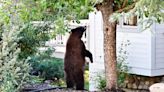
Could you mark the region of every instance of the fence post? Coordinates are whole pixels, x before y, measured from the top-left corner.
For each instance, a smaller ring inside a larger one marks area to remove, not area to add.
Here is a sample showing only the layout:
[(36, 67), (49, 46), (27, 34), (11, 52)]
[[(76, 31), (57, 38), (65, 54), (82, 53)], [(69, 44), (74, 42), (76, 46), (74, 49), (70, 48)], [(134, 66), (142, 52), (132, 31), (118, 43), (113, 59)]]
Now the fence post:
[(104, 55), (103, 50), (103, 24), (102, 24), (103, 22), (101, 12), (93, 12), (89, 14), (89, 50), (92, 52), (93, 56), (93, 60), (94, 60), (92, 64), (90, 62), (89, 69), (89, 90), (91, 91), (95, 91), (99, 90), (97, 88), (98, 81), (97, 80), (98, 75), (101, 71), (101, 74), (103, 70), (104, 72), (104, 58), (103, 53)]

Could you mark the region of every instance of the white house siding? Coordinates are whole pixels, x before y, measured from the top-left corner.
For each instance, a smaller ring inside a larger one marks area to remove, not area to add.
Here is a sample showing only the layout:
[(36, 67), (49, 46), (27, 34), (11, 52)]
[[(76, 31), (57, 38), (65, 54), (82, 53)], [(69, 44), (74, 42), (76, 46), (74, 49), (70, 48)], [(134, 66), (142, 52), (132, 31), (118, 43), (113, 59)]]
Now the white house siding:
[(126, 62), (127, 62), (129, 67), (144, 68), (151, 69), (151, 33), (150, 31), (136, 32), (120, 32), (121, 28), (118, 28), (117, 33), (117, 48), (121, 46), (120, 45), (123, 43), (124, 45), (128, 39), (130, 41), (130, 45), (126, 47), (126, 49), (128, 53), (128, 58)]
[(156, 53), (155, 51), (156, 55), (155, 53), (156, 57), (156, 68), (159, 69), (164, 69), (164, 24), (155, 24), (156, 36), (155, 41), (156, 41), (155, 45), (156, 43)]
[[(132, 30), (128, 28), (124, 29), (126, 28), (121, 28), (117, 27), (117, 44), (116, 42), (117, 48), (117, 56), (118, 54), (118, 49), (121, 45), (122, 43), (125, 44), (126, 44), (127, 40), (129, 40), (130, 45), (126, 46), (128, 47), (123, 47), (124, 50), (125, 48), (128, 53), (127, 56), (127, 60), (124, 62), (126, 62), (128, 67), (129, 67), (129, 71), (128, 72), (133, 74), (146, 75), (148, 76), (151, 75), (151, 70), (153, 66), (152, 64), (154, 63), (152, 61), (154, 57), (152, 54), (152, 46), (153, 48), (152, 44), (153, 36), (152, 32), (148, 29), (145, 31), (135, 31), (133, 30), (137, 30), (139, 29), (134, 29)], [(124, 30), (131, 30), (131, 32), (126, 32), (121, 30), (123, 29)]]

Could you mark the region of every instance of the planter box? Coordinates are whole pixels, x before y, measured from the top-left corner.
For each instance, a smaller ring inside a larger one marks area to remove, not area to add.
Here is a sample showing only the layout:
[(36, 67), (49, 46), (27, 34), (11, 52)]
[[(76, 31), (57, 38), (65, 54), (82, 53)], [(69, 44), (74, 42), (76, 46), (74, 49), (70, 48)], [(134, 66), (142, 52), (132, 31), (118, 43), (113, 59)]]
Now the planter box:
[(121, 46), (121, 43), (126, 42), (124, 41), (128, 40), (130, 41), (130, 45), (125, 48), (124, 46), (123, 49), (126, 49), (128, 53), (126, 63), (127, 61), (129, 68), (130, 66), (130, 73), (142, 75), (149, 76), (157, 76), (164, 75), (164, 24), (160, 24), (154, 23), (152, 26), (144, 31), (140, 31), (142, 30), (138, 28), (140, 27), (131, 27), (125, 26), (127, 27), (122, 26), (118, 26), (117, 29), (117, 48)]

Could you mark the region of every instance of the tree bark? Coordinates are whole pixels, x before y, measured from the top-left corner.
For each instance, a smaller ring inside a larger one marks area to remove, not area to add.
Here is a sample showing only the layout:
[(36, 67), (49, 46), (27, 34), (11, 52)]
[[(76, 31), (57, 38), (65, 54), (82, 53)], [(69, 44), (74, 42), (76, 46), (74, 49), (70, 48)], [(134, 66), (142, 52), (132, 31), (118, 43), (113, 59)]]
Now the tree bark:
[(113, 23), (109, 21), (110, 14), (111, 16), (113, 12), (113, 1), (111, 0), (105, 0), (101, 3), (96, 5), (97, 9), (101, 11), (102, 12), (103, 20), (103, 27), (104, 31), (103, 29), (104, 37), (104, 53), (105, 69), (106, 85), (106, 89), (112, 90), (117, 88), (117, 74), (116, 63), (117, 65), (116, 60), (116, 24), (115, 22)]

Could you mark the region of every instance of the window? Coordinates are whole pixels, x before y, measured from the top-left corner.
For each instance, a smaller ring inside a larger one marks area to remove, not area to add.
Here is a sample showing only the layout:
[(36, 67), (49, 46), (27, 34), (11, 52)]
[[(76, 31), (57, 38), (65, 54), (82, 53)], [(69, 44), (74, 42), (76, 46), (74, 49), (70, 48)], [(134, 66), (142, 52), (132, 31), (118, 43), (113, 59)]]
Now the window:
[(123, 19), (123, 25), (133, 26), (137, 26), (137, 16), (133, 16), (129, 17), (124, 16)]

